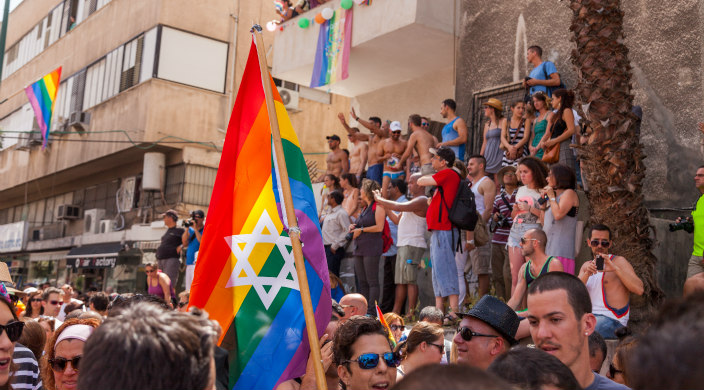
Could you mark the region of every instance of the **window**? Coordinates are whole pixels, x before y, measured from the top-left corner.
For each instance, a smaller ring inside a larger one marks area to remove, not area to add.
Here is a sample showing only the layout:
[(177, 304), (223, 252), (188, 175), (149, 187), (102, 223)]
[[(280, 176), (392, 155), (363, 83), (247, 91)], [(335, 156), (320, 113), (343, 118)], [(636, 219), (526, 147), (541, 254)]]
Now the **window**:
[(124, 47), (124, 55), (122, 61), (120, 80), (120, 87), (119, 91), (121, 92), (137, 84), (138, 85), (141, 66), (142, 50), (144, 42), (144, 37), (142, 36), (129, 42)]

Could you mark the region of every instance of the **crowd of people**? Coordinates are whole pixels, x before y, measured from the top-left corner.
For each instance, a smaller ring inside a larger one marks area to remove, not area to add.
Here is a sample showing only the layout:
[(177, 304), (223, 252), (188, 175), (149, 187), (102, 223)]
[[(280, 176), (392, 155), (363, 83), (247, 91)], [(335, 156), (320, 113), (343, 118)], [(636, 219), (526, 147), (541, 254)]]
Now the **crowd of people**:
[[(419, 296), (417, 277), (422, 259), (430, 259), (435, 309), (440, 316), (437, 326), (459, 326), (450, 349), (425, 322), (417, 322), (396, 352), (384, 342), (363, 350), (371, 355), (354, 358), (349, 335), (335, 339), (335, 354), (340, 382), (356, 372), (379, 371), (380, 359), (396, 371), (397, 380), (421, 365), (417, 362), (437, 363), (444, 350), (448, 352), (447, 362), (467, 363), (503, 377), (509, 383), (536, 389), (538, 383), (567, 388), (624, 388), (597, 374), (607, 354), (602, 350), (598, 367), (590, 364), (589, 357), (600, 356), (589, 340), (621, 340), (613, 361), (609, 362), (609, 377), (624, 385), (627, 360), (638, 338), (627, 336), (631, 295), (643, 295), (644, 286), (628, 259), (613, 253), (611, 227), (596, 223), (586, 229), (589, 205), (580, 203), (579, 191), (587, 191), (572, 144), (582, 142), (579, 116), (574, 108), (574, 93), (565, 88), (553, 63), (541, 60), (542, 48), (531, 45), (526, 58), (535, 67), (525, 82), (526, 98), (512, 102), (508, 116), (501, 101), (492, 97), (483, 103), (483, 141), (479, 154), (466, 155), (467, 123), (456, 114), (456, 103), (449, 98), (441, 103), (440, 113), (447, 122), (437, 137), (429, 132), (430, 119), (414, 113), (408, 116), (406, 137), (400, 122), (372, 116), (364, 120), (352, 109), (349, 116), (371, 133), (367, 134), (349, 124), (344, 114), (337, 115), (348, 136), (350, 151), (341, 149), (339, 135), (327, 136), (330, 149), (320, 216), (331, 279), (339, 280), (340, 264), (346, 252), (352, 253), (357, 292), (355, 300), (371, 303), (356, 313), (374, 315), (373, 302), (379, 301), (380, 309), (404, 325), (418, 320)], [(461, 230), (448, 218), (465, 182), (471, 189), (479, 219), (474, 229)], [(383, 338), (384, 331), (375, 321), (360, 318), (353, 333)], [(467, 278), (470, 272), (478, 278), (477, 303), (468, 311), (474, 299), (468, 298)], [(704, 273), (697, 268), (684, 291), (694, 296)], [(531, 340), (549, 355), (525, 348), (512, 348), (520, 339)], [(593, 255), (578, 268), (576, 260), (584, 241)], [(418, 325), (426, 348), (420, 349), (409, 339)], [(517, 361), (536, 360), (543, 369), (516, 368)], [(696, 234), (692, 268), (702, 266), (701, 249), (697, 253)], [(380, 388), (391, 384), (391, 372), (384, 377), (373, 375)], [(574, 332), (572, 339), (561, 339), (560, 332)], [(475, 355), (479, 344), (486, 354)], [(568, 368), (574, 376), (561, 374)]]
[[(484, 103), (483, 143), (479, 155), (466, 152), (468, 130), (452, 99), (443, 100), (439, 112), (447, 122), (437, 138), (429, 132), (430, 119), (414, 113), (407, 118), (409, 135), (404, 137), (400, 121), (364, 120), (352, 109), (351, 117), (371, 132), (367, 135), (338, 115), (350, 141), (351, 152), (340, 149), (340, 136), (327, 136), (330, 147), (319, 215), (332, 288), (332, 315), (320, 342), (323, 368), (328, 389), (489, 389), (522, 388), (596, 389), (697, 388), (702, 382), (698, 352), (704, 347), (699, 336), (704, 329), (704, 268), (702, 264), (701, 206), (695, 210), (691, 227), (696, 237), (684, 298), (664, 304), (645, 332), (635, 335), (628, 326), (631, 294), (643, 295), (644, 285), (627, 259), (612, 252), (612, 229), (602, 224), (591, 225), (585, 239), (593, 257), (577, 268), (575, 262), (585, 231), (577, 215), (586, 207), (579, 202), (576, 157), (570, 147), (578, 126), (571, 92), (560, 87), (562, 83), (553, 63), (541, 60), (542, 49), (532, 45), (526, 57), (535, 67), (525, 82), (528, 98), (511, 103), (510, 116), (505, 118), (502, 102), (492, 98)], [(190, 285), (204, 228), (205, 212), (194, 211), (182, 229), (177, 226), (178, 214), (170, 209), (162, 215), (167, 228), (156, 254), (157, 262), (145, 264), (148, 294), (108, 294), (98, 291), (80, 293), (67, 284), (59, 288), (46, 284), (15, 291), (5, 263), (0, 264), (0, 389), (230, 389), (228, 353), (216, 344), (223, 330), (199, 308), (188, 309)], [(422, 261), (429, 260), (435, 304), (420, 309), (418, 275)], [(309, 359), (304, 376), (279, 383), (278, 390), (317, 388), (313, 361)], [(356, 292), (345, 292), (340, 279), (341, 264), (349, 252), (353, 258)], [(470, 203), (476, 225), (460, 228), (454, 216)], [(177, 296), (174, 287), (182, 260), (186, 265), (186, 290)], [(471, 299), (467, 282), (469, 271), (478, 277), (477, 300)], [(695, 175), (696, 187), (704, 194), (704, 166)], [(616, 340), (616, 350), (611, 358), (605, 340)], [(376, 301), (384, 315), (377, 319)]]

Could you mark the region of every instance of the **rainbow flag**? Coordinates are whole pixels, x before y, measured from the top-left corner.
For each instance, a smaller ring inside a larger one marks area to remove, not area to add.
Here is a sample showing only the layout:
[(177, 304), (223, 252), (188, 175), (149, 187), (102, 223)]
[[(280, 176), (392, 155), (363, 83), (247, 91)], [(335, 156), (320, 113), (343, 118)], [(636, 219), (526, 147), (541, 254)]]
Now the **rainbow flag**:
[(331, 19), (321, 24), (319, 34), (311, 83), (310, 88), (331, 84), (347, 78), (352, 35), (352, 17), (353, 13), (352, 8), (346, 10), (338, 7)]
[[(300, 291), (289, 237), (282, 221), (282, 206), (279, 191), (280, 178), (274, 162), (272, 138), (255, 43), (252, 43), (248, 60), (229, 123), (220, 163), (211, 199), (206, 231), (203, 236), (191, 291), (190, 304), (205, 309), (224, 328), (219, 344), (230, 351), (230, 382), (234, 389), (274, 389), (280, 382), (303, 375), (309, 351)], [(298, 140), (277, 90), (270, 76), (296, 216), (302, 233), (303, 252), (318, 333), (322, 335), (331, 315), (330, 281), (311, 183)]]
[(386, 321), (380, 308), (376, 302), (375, 300), (377, 316), (378, 319), (387, 331), (388, 333), (388, 338), (393, 348), (395, 348), (397, 344), (397, 342), (391, 331), (390, 327)]
[(46, 148), (48, 140), (53, 112), (60, 81), (62, 67), (59, 67), (36, 82), (24, 88), (36, 117), (37, 122), (40, 128), (43, 140), (42, 149)]

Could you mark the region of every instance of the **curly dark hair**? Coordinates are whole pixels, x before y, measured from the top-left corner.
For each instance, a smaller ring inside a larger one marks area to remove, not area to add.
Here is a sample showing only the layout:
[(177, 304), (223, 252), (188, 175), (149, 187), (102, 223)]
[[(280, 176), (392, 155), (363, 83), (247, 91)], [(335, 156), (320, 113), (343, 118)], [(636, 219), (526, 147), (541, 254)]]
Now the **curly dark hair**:
[(383, 336), (388, 340), (388, 332), (377, 318), (356, 315), (352, 317), (338, 328), (333, 341), (333, 354), (334, 362), (339, 366), (352, 357), (352, 346), (359, 337), (365, 335), (373, 335), (378, 334)]
[(546, 178), (548, 174), (548, 170), (544, 163), (540, 160), (532, 156), (527, 156), (520, 160), (519, 165), (523, 165), (531, 171), (536, 187), (536, 189), (545, 187), (547, 184)]

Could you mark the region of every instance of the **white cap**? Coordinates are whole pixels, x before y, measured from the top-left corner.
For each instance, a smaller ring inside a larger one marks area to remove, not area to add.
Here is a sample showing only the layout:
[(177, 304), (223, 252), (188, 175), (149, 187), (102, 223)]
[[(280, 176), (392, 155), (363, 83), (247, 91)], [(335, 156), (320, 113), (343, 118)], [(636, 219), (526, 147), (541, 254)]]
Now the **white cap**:
[(393, 131), (397, 131), (402, 130), (402, 129), (401, 125), (399, 121), (394, 121), (390, 123), (390, 130)]

